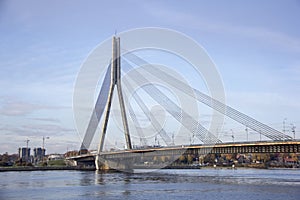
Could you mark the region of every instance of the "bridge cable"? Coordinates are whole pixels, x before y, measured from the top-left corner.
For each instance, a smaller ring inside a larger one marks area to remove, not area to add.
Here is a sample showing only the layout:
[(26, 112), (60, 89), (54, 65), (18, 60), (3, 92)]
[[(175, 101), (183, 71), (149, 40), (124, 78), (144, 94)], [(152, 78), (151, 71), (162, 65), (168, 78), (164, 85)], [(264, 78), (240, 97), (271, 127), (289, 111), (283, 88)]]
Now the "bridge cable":
[[(293, 138), (272, 128), (246, 115), (226, 105), (195, 89), (194, 88), (194, 93), (199, 101), (216, 110), (221, 113), (242, 124), (252, 129), (273, 140), (291, 140)], [(142, 65), (146, 64), (150, 66), (145, 68), (148, 72), (162, 80), (179, 89), (188, 95), (192, 96), (188, 89), (190, 87), (182, 81), (170, 75), (159, 69), (159, 68), (149, 64), (148, 63), (132, 53), (123, 55), (128, 59), (129, 59), (136, 64)]]
[[(132, 76), (135, 78), (131, 80), (133, 80), (138, 84), (140, 84), (146, 81), (150, 83), (142, 88), (142, 89), (158, 103), (162, 106), (178, 121), (186, 128), (191, 132), (195, 134), (203, 143), (208, 144), (213, 144), (219, 142), (221, 142), (215, 135), (211, 133), (207, 130), (198, 122), (178, 106), (162, 92), (161, 92), (159, 88), (149, 82), (144, 76), (135, 70), (131, 72), (136, 74)], [(126, 63), (123, 68), (123, 70), (127, 68), (132, 68), (132, 67), (128, 62), (124, 61)]]
[[(133, 96), (138, 105), (151, 123), (155, 130), (161, 137), (167, 146), (173, 145), (171, 139), (165, 131), (160, 125), (159, 123), (153, 115), (149, 110), (145, 104), (142, 100), (140, 96), (136, 93)], [(127, 89), (128, 87), (128, 90), (133, 91), (133, 87), (130, 85), (129, 80), (128, 80), (125, 78), (123, 78), (124, 84)]]

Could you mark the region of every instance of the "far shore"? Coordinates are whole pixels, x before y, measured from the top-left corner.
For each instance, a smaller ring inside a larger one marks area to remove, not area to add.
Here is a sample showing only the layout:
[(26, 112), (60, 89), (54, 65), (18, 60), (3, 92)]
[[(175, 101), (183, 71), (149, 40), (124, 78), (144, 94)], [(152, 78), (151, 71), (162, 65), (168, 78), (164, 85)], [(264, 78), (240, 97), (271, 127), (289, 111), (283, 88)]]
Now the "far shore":
[[(86, 167), (76, 166), (13, 166), (11, 167), (0, 167), (0, 172), (4, 172), (23, 171), (40, 171), (59, 170), (74, 170), (93, 171), (97, 169), (93, 166)], [(300, 170), (300, 168), (293, 168), (273, 167), (264, 168), (262, 167), (249, 167), (241, 166), (237, 167), (219, 166), (215, 167), (211, 166), (200, 167), (190, 166), (167, 166), (169, 167), (164, 167), (164, 169), (261, 169), (272, 170), (276, 169), (293, 170)], [(159, 168), (152, 168), (148, 166), (143, 168), (141, 167), (135, 168), (138, 169), (161, 169)], [(113, 169), (109, 170), (106, 171), (117, 171)]]
[(70, 166), (42, 166), (44, 167), (39, 166), (35, 167), (36, 166), (14, 166), (12, 167), (0, 167), (0, 172), (18, 171), (40, 171), (57, 170), (95, 170), (95, 167), (88, 167)]

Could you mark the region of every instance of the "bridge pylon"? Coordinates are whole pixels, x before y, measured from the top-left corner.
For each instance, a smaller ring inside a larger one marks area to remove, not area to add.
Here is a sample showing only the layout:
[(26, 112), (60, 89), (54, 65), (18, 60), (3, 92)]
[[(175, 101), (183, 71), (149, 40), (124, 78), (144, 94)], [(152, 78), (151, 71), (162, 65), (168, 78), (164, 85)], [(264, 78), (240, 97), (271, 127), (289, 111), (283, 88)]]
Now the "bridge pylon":
[[(121, 112), (122, 120), (126, 142), (127, 149), (132, 149), (131, 141), (129, 131), (128, 123), (126, 114), (125, 107), (122, 90), (121, 81), (121, 66), (120, 45), (120, 38), (114, 36), (112, 39), (112, 51), (111, 70), (110, 74), (111, 76), (109, 89), (108, 98), (106, 104), (104, 115), (104, 120), (101, 131), (100, 141), (99, 143), (97, 156), (101, 156), (100, 155), (103, 150), (105, 137), (110, 113), (113, 95), (115, 86), (117, 87), (117, 90), (119, 101)], [(98, 165), (97, 161), (95, 165)]]

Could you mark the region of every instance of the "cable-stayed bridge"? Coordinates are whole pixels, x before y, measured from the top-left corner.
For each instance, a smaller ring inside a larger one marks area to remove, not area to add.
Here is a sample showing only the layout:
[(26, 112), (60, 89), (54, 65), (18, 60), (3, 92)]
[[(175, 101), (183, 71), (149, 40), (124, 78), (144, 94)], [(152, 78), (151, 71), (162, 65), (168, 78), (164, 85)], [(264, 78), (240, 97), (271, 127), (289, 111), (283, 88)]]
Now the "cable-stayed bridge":
[[(107, 68), (103, 82), (84, 137), (81, 145), (80, 152), (88, 152), (92, 141), (99, 125), (102, 121), (101, 128), (99, 146), (96, 154), (83, 154), (72, 159), (79, 161), (95, 161), (98, 169), (104, 168), (108, 166), (114, 168), (126, 169), (132, 167), (134, 163), (143, 162), (153, 159), (158, 156), (164, 156), (168, 158), (169, 164), (181, 155), (187, 152), (191, 154), (198, 155), (213, 153), (295, 153), (300, 152), (300, 142), (290, 136), (271, 127), (231, 107), (188, 85), (182, 80), (163, 70), (158, 66), (152, 65), (133, 53), (125, 53), (122, 57), (122, 69), (121, 68), (121, 59), (120, 38), (113, 36), (112, 43), (112, 56), (111, 61)], [(159, 87), (148, 80), (145, 74), (149, 74), (157, 78), (188, 96), (229, 118), (256, 132), (268, 140), (260, 141), (224, 143), (219, 139), (217, 134), (211, 132), (189, 113), (183, 109)], [(138, 107), (149, 120), (155, 131), (163, 141), (164, 145), (155, 147), (147, 145), (147, 140), (143, 131), (140, 127), (138, 118), (134, 107), (130, 104), (125, 104), (123, 93), (123, 86), (130, 90), (134, 90), (132, 83), (135, 85), (141, 85), (146, 82), (149, 83), (141, 88), (150, 98), (158, 104), (183, 127), (199, 140), (202, 143), (198, 145), (175, 145), (171, 137), (161, 125), (159, 120), (149, 110), (142, 97), (136, 92), (132, 97)], [(104, 152), (104, 146), (111, 109), (113, 96), (116, 87), (118, 97), (126, 146), (125, 150)], [(136, 131), (143, 145), (139, 148), (133, 148), (128, 122), (128, 113), (132, 122), (136, 125)], [(121, 70), (125, 72), (130, 72), (133, 79), (123, 78), (121, 82)], [(143, 66), (144, 71), (134, 70), (134, 66)]]

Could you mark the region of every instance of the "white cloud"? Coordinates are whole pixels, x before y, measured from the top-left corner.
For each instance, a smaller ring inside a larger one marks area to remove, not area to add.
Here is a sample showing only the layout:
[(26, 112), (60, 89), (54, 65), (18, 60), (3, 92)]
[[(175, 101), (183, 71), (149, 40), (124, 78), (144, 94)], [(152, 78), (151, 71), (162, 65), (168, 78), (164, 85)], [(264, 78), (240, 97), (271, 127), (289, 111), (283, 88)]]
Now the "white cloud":
[(294, 37), (283, 32), (269, 29), (264, 27), (252, 26), (246, 26), (236, 25), (230, 24), (224, 21), (211, 21), (208, 17), (204, 19), (202, 16), (198, 15), (181, 11), (173, 10), (170, 7), (163, 4), (159, 4), (147, 3), (143, 7), (146, 12), (152, 16), (162, 21), (175, 26), (183, 26), (186, 30), (186, 28), (195, 29), (222, 34), (230, 34), (234, 36), (240, 36), (245, 37), (251, 39), (255, 39), (263, 43), (267, 43), (276, 46), (281, 49), (292, 52), (300, 53), (300, 37)]
[(42, 139), (45, 135), (51, 139), (45, 140), (46, 148), (48, 153), (55, 152), (62, 153), (66, 151), (66, 148), (79, 149), (79, 144), (80, 140), (77, 136), (75, 128), (67, 128), (63, 125), (47, 124), (41, 124), (32, 123), (28, 124), (6, 125), (0, 127), (1, 138), (0, 143), (0, 153), (8, 151), (10, 153), (17, 153), (17, 148), (26, 145), (26, 139), (30, 140), (29, 144), (30, 148), (42, 146)]
[(59, 123), (62, 122), (58, 119), (52, 118), (45, 118), (39, 117), (41, 118), (35, 117), (37, 118), (29, 118), (36, 121), (43, 121), (48, 122)]
[(42, 108), (41, 106), (35, 105), (29, 103), (19, 102), (10, 102), (8, 103), (7, 103), (3, 106), (0, 109), (0, 114), (4, 115), (11, 116), (25, 115), (30, 113), (34, 111)]
[(28, 124), (26, 125), (6, 125), (0, 128), (1, 133), (2, 132), (6, 134), (4, 135), (24, 136), (34, 136), (34, 137), (47, 135), (48, 136), (61, 136), (65, 134), (74, 133), (76, 132), (76, 130), (72, 128), (66, 128), (59, 125), (49, 124)]
[(63, 109), (69, 108), (70, 107), (58, 106), (51, 106), (36, 104), (19, 101), (5, 101), (7, 102), (2, 102), (2, 107), (0, 103), (0, 115), (11, 116), (22, 116), (27, 115), (35, 111), (41, 110)]

